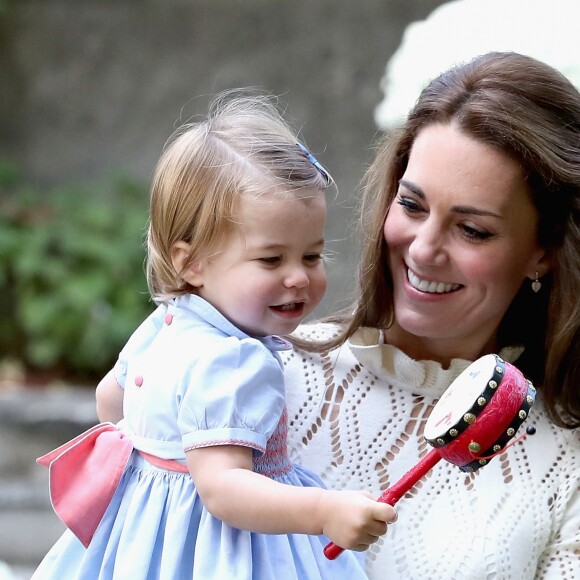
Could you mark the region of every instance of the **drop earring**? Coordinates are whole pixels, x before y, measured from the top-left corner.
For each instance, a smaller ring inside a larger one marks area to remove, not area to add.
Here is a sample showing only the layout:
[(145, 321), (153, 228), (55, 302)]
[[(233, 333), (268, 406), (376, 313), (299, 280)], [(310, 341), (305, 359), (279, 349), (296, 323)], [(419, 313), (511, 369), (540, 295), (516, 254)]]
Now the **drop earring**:
[(535, 280), (531, 283), (531, 287), (534, 293), (538, 293), (540, 290), (542, 286), (542, 284), (539, 280), (539, 274), (536, 270), (535, 276)]

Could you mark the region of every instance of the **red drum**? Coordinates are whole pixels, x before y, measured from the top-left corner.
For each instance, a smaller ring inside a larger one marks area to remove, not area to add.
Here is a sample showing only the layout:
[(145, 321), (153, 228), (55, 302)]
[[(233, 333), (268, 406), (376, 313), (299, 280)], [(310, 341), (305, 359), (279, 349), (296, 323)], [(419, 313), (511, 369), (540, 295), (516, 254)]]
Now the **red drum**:
[(490, 354), (482, 357), (470, 365), (449, 387), (434, 408), (425, 426), (424, 436), (427, 441), (438, 450), (442, 458), (458, 466), (463, 471), (472, 472), (487, 464), (490, 457), (498, 454), (514, 436), (520, 426), (527, 417), (530, 409), (535, 400), (536, 392), (531, 382), (525, 378), (519, 370), (496, 355)]
[[(518, 369), (495, 354), (490, 354), (482, 357), (471, 364), (453, 381), (433, 409), (426, 423), (424, 433), (425, 438), (434, 448), (415, 466), (405, 473), (401, 479), (383, 493), (377, 501), (393, 505), (443, 458), (466, 472), (472, 472), (487, 464), (491, 458), (501, 452), (515, 435), (519, 427), (528, 416), (529, 411), (535, 400), (536, 392), (531, 382), (525, 378)], [(335, 559), (344, 549), (330, 542), (323, 550), (328, 559)]]

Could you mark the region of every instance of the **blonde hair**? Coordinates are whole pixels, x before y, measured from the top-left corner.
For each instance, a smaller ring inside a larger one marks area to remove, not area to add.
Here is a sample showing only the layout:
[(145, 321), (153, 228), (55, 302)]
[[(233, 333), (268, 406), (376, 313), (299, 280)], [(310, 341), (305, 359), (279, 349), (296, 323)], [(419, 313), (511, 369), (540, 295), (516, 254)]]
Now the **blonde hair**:
[(217, 96), (211, 104), (209, 114), (204, 121), (185, 125), (178, 129), (170, 139), (156, 167), (151, 188), (150, 215), (147, 242), (147, 278), (152, 298), (159, 303), (180, 295), (194, 292), (194, 288), (185, 283), (172, 264), (172, 248), (177, 241), (188, 243), (191, 251), (184, 265), (185, 270), (203, 252), (218, 250), (231, 232), (235, 222), (237, 202), (242, 196), (258, 197), (264, 195), (300, 197), (312, 196), (328, 187), (333, 181), (323, 168), (314, 164), (309, 152), (299, 145), (298, 138), (284, 120), (271, 96), (247, 91), (228, 91)]

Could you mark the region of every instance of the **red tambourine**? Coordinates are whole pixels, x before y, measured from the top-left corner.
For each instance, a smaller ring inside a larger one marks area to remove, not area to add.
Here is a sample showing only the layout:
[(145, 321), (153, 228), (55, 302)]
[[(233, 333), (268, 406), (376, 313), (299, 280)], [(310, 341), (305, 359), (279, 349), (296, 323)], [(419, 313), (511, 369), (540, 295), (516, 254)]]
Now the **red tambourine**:
[[(383, 493), (377, 501), (393, 505), (443, 458), (466, 472), (476, 471), (504, 449), (527, 417), (535, 400), (536, 392), (531, 382), (515, 367), (494, 354), (488, 354), (474, 361), (453, 381), (433, 409), (425, 425), (424, 434), (426, 441), (434, 447), (417, 465), (403, 475), (401, 479)], [(335, 559), (344, 549), (330, 542), (323, 551), (328, 559)]]

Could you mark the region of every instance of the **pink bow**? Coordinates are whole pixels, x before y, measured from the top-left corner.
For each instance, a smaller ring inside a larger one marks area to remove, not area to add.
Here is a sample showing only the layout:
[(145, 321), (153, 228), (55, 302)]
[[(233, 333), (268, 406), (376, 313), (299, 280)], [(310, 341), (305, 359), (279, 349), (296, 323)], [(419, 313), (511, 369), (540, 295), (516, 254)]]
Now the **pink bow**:
[(117, 488), (134, 446), (130, 439), (111, 423), (102, 423), (95, 426), (49, 453), (37, 459), (37, 463), (49, 468), (49, 487), (52, 506), (57, 515), (87, 548)]

